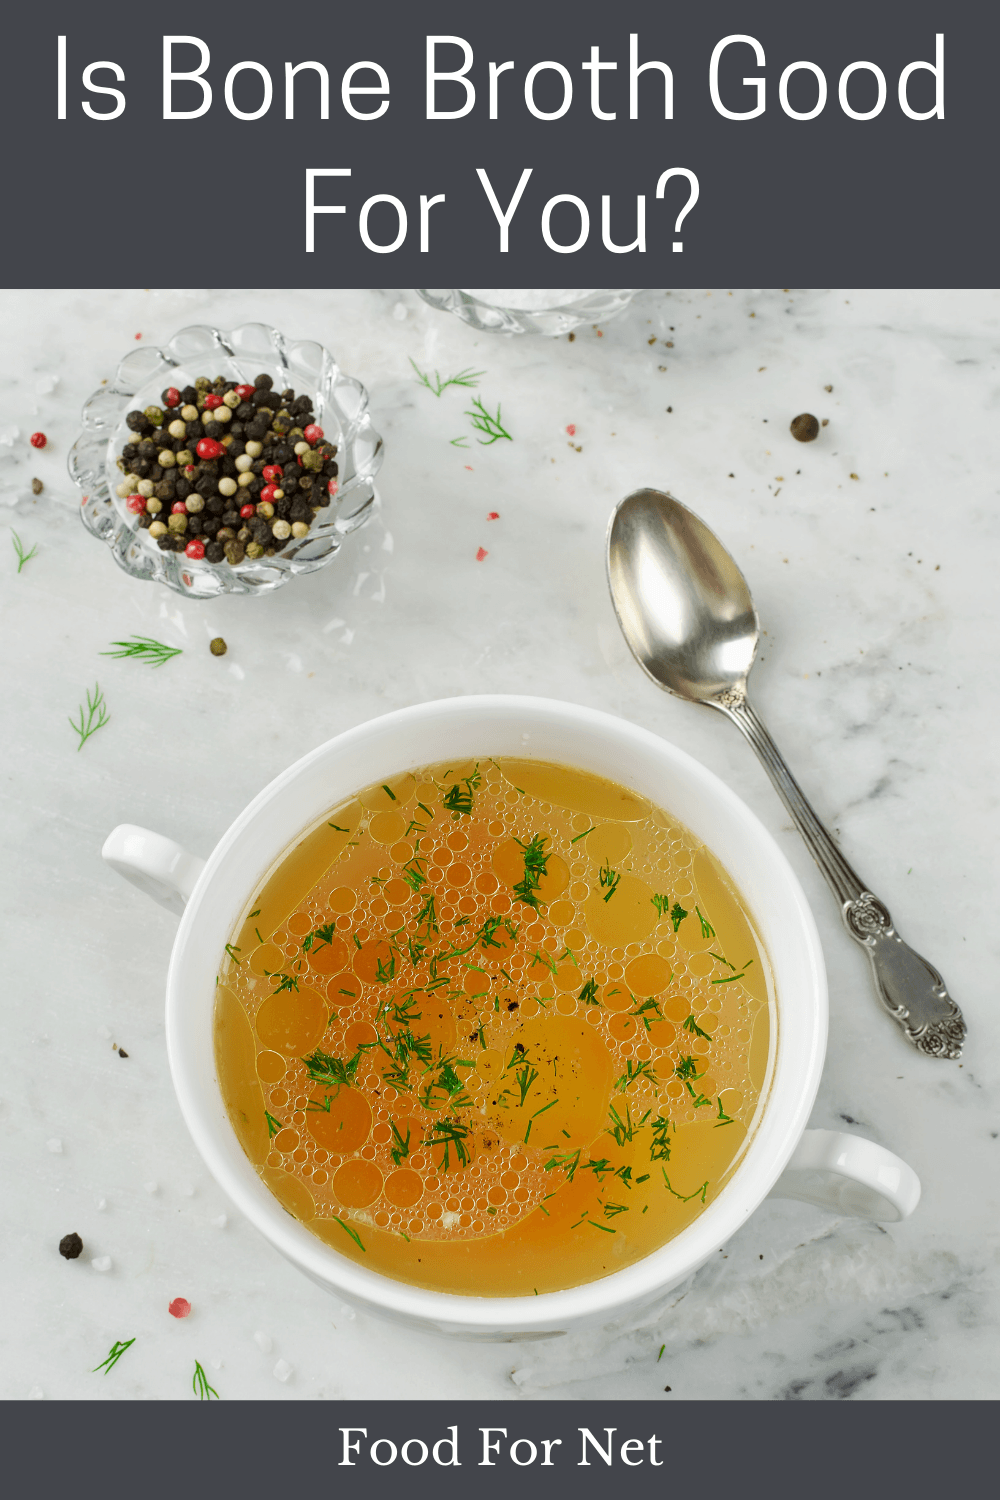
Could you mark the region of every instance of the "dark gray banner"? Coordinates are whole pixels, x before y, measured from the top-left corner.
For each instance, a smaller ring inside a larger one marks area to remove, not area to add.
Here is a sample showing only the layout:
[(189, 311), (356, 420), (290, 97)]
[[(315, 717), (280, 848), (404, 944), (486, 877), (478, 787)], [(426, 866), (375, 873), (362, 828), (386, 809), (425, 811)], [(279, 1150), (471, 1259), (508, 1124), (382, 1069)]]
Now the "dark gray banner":
[(285, 4), (263, 0), (184, 11), (110, 1), (86, 7), (55, 1), (18, 8), (6, 19), (4, 107), (14, 182), (3, 253), (9, 285), (245, 284), (501, 284), (703, 284), (982, 285), (994, 278), (997, 209), (985, 177), (995, 132), (989, 69), (1000, 31), (996, 10), (964, 1), (809, 8), (800, 3), (665, 5), (659, 0), (470, 6), (454, 3)]

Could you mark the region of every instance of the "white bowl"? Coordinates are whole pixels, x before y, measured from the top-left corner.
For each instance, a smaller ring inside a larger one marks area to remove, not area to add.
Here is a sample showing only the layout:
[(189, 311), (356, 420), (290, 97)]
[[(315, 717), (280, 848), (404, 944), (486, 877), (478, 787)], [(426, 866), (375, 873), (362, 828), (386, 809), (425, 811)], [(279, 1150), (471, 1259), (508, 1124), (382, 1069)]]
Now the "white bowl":
[[(606, 1321), (646, 1304), (685, 1279), (735, 1233), (769, 1192), (806, 1199), (845, 1214), (892, 1220), (912, 1212), (921, 1191), (913, 1170), (886, 1150), (860, 1138), (826, 1130), (803, 1133), (820, 1079), (827, 1037), (827, 990), (823, 958), (812, 914), (788, 863), (767, 831), (731, 790), (689, 756), (646, 730), (601, 712), (555, 701), (517, 696), (476, 696), (439, 701), (397, 711), (348, 731), (313, 751), (280, 775), (241, 813), (204, 864), (163, 837), (125, 824), (110, 836), (103, 851), (108, 862), (164, 904), (183, 911), (167, 979), (166, 1027), (170, 1067), (184, 1118), (208, 1167), (235, 1204), (285, 1256), (321, 1286), (369, 1312), (441, 1334), (492, 1341), (553, 1337), (580, 1323)], [(718, 1196), (695, 1221), (653, 1254), (596, 1282), (528, 1298), (475, 1297), (420, 1289), (363, 1268), (325, 1244), (284, 1210), (243, 1153), (229, 1122), (217, 1083), (212, 1030), (218, 960), (239, 916), (265, 872), (298, 835), (331, 807), (372, 782), (436, 760), (493, 756), (531, 757), (569, 765), (619, 781), (675, 815), (718, 856), (747, 904), (770, 958), (776, 991), (777, 1021), (762, 1108), (742, 1160)]]

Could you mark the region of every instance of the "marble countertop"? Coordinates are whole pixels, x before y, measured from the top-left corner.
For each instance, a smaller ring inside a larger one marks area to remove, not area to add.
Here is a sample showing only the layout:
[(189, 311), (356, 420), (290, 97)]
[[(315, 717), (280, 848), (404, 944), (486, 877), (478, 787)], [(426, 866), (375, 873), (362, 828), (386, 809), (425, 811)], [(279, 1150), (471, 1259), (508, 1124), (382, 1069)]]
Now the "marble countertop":
[[(0, 369), (0, 583), (6, 682), (2, 891), (6, 925), (1, 1096), (6, 1302), (0, 1393), (7, 1398), (152, 1399), (187, 1396), (196, 1359), (222, 1398), (550, 1397), (803, 1399), (994, 1398), (1000, 1393), (998, 1253), (997, 733), (999, 293), (942, 291), (644, 291), (617, 321), (558, 340), (479, 335), (405, 291), (4, 291), (5, 354)], [(820, 926), (831, 983), (831, 1044), (812, 1124), (858, 1131), (908, 1159), (923, 1179), (923, 1201), (910, 1221), (884, 1229), (791, 1203), (767, 1201), (714, 1262), (642, 1320), (544, 1344), (453, 1345), (359, 1316), (309, 1283), (232, 1210), (202, 1164), (178, 1114), (165, 1060), (161, 993), (176, 921), (102, 866), (99, 847), (118, 821), (151, 825), (205, 855), (252, 794), (294, 759), (337, 732), (402, 704), (483, 690), (557, 696), (611, 711), (661, 732), (725, 779), (772, 831), (802, 881)], [(202, 320), (229, 327), (252, 318), (325, 342), (366, 386), (386, 444), (381, 511), (330, 566), (267, 597), (197, 603), (125, 576), (80, 524), (65, 464), (82, 402), (128, 349)], [(603, 571), (603, 534), (614, 502), (645, 483), (672, 490), (715, 528), (749, 576), (765, 633), (753, 684), (760, 708), (809, 795), (905, 933), (944, 973), (971, 1031), (962, 1065), (919, 1057), (877, 1009), (863, 954), (846, 937), (829, 893), (750, 750), (726, 722), (658, 692), (631, 661), (611, 611)], [(478, 394), (501, 409), (513, 441), (477, 447), (460, 388), (435, 397), (417, 384), (409, 359), (423, 369), (484, 371)], [(160, 671), (98, 655), (127, 633), (149, 634), (185, 650)], [(111, 721), (79, 751), (67, 720), (98, 678)], [(828, 422), (811, 446), (791, 440), (788, 421), (805, 410)], [(110, 1373), (91, 1373), (116, 1340), (137, 1340)], [(69, 1230), (82, 1235), (84, 1255), (67, 1263), (56, 1247)], [(18, 574), (8, 527), (38, 551)], [(178, 1295), (193, 1305), (183, 1322), (166, 1312)], [(206, 643), (221, 633), (230, 651), (216, 660)], [(37, 428), (50, 438), (40, 453), (26, 443)]]

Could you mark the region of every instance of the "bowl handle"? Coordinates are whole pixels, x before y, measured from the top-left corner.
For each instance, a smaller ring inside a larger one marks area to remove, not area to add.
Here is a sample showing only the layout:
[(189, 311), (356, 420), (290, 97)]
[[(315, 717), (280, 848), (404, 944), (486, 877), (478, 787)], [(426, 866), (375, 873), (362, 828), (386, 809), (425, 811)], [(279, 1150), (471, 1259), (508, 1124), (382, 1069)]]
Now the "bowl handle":
[(115, 828), (106, 840), (101, 852), (106, 863), (162, 906), (178, 915), (182, 913), (206, 862), (189, 853), (172, 840), (142, 827), (125, 824)]
[(771, 1191), (770, 1196), (804, 1201), (840, 1214), (882, 1222), (895, 1222), (906, 1218), (916, 1209), (921, 1193), (920, 1181), (911, 1167), (888, 1150), (862, 1137), (835, 1131), (816, 1129), (804, 1133), (787, 1166)]

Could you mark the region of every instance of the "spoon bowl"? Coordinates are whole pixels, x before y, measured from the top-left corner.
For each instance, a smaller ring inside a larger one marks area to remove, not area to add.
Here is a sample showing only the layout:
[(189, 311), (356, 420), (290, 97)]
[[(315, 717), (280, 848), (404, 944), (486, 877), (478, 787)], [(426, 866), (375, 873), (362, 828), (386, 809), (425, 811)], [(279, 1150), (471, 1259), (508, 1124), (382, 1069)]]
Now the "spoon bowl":
[(645, 488), (625, 498), (616, 509), (609, 526), (607, 560), (609, 584), (617, 617), (631, 651), (648, 676), (659, 686), (684, 699), (712, 707), (733, 721), (754, 749), (836, 897), (847, 931), (867, 952), (880, 1002), (913, 1045), (930, 1056), (960, 1058), (967, 1027), (938, 970), (900, 938), (885, 905), (864, 884), (814, 811), (747, 696), (747, 678), (755, 656), (759, 626), (750, 591), (736, 563), (706, 524), (667, 493)]
[(735, 561), (700, 518), (668, 494), (645, 488), (625, 498), (612, 517), (608, 539), (608, 573), (613, 601), (622, 631), (634, 656), (654, 682), (681, 698), (705, 703), (744, 684), (755, 656), (760, 627), (749, 589)]

